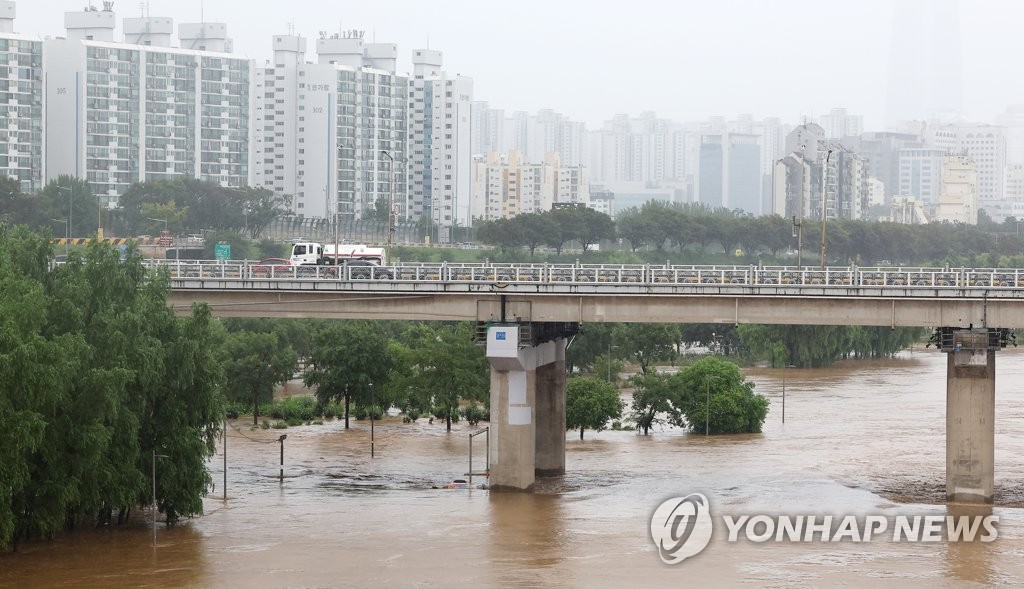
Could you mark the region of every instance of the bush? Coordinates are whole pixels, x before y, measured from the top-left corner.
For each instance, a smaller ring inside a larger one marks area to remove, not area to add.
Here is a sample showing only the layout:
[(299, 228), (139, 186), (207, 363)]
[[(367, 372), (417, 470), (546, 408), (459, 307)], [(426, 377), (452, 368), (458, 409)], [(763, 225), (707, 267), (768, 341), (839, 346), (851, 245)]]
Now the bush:
[(322, 406), (321, 411), (321, 415), (325, 418), (335, 418), (344, 413), (343, 409), (339, 403), (332, 401)]
[[(438, 406), (431, 407), (431, 415), (436, 419), (444, 421), (447, 413), (444, 407)], [(450, 412), (450, 418), (452, 422), (458, 422), (460, 418), (460, 414), (458, 409), (453, 407)]]
[(460, 413), (470, 425), (475, 426), (482, 420), (484, 420), (487, 412), (477, 403), (472, 403), (461, 409)]
[(356, 405), (353, 411), (353, 415), (356, 420), (363, 420), (371, 418), (375, 420), (380, 420), (383, 416), (383, 408), (379, 405), (369, 405), (365, 406), (361, 405)]
[(283, 421), (275, 421), (271, 427), (273, 429), (287, 429), (289, 426), (289, 424)]

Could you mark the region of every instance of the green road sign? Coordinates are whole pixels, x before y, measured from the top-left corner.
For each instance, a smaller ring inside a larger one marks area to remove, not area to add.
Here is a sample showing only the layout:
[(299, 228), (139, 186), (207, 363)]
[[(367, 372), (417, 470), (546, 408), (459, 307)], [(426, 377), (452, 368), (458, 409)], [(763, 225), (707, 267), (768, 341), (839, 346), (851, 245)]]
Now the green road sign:
[(218, 262), (224, 262), (230, 259), (231, 253), (231, 247), (229, 243), (225, 242), (218, 242), (215, 246), (215, 257)]

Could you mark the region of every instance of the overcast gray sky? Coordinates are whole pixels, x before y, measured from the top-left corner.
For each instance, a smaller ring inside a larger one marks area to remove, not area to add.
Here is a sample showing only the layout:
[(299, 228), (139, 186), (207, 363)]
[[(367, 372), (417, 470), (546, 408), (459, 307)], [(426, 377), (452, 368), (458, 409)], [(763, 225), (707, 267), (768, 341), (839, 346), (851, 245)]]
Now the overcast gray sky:
[[(637, 114), (649, 110), (681, 122), (751, 112), (755, 117), (778, 116), (797, 123), (803, 114), (817, 116), (838, 105), (865, 116), (865, 128), (884, 127), (893, 4), (900, 1), (927, 6), (929, 0), (858, 0), (854, 2), (807, 2), (794, 0), (517, 0), (515, 3), (467, 2), (453, 0), (363, 0), (359, 2), (327, 2), (322, 0), (150, 0), (150, 16), (171, 16), (176, 23), (199, 21), (201, 4), (206, 21), (226, 22), (237, 52), (261, 60), (271, 58), (270, 36), (288, 32), (290, 22), (296, 32), (313, 40), (321, 30), (366, 29), (366, 39), (399, 44), (401, 70), (411, 69), (410, 51), (428, 46), (443, 51), (447, 70), (475, 78), (475, 98), (508, 111), (553, 108), (593, 128), (616, 113)], [(1011, 104), (1024, 103), (1024, 79), (1018, 61), (1024, 56), (1024, 36), (1018, 32), (1024, 18), (1024, 2), (1015, 0), (964, 0), (960, 6), (964, 109), (971, 120), (989, 122)], [(39, 36), (63, 34), (63, 12), (82, 9), (90, 0), (17, 0), (16, 32)], [(141, 16), (139, 2), (116, 1), (119, 40), (121, 18)], [(315, 59), (312, 41), (308, 58)]]

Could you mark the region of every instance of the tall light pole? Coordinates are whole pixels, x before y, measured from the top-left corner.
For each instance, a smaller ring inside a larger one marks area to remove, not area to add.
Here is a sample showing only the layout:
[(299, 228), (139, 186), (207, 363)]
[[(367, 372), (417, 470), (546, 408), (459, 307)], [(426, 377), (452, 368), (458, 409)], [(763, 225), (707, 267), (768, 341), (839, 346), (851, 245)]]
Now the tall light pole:
[(395, 214), (393, 210), (394, 206), (394, 190), (395, 168), (395, 161), (391, 154), (385, 150), (381, 150), (380, 153), (389, 160), (390, 166), (390, 171), (389, 194), (387, 216), (388, 229), (387, 242), (387, 263), (391, 264), (391, 251), (395, 227)]
[(96, 195), (97, 203), (97, 240), (103, 240), (103, 232), (101, 216), (101, 210), (100, 195), (98, 194)]
[(709, 437), (709, 429), (710, 407), (710, 388), (709, 384), (711, 379), (707, 379), (705, 383), (706, 385), (706, 428), (705, 435)]
[(283, 484), (283, 475), (284, 453), (284, 441), (287, 437), (287, 434), (283, 434), (279, 437), (278, 441), (280, 444), (280, 465), (279, 480), (279, 484)]
[(830, 158), (832, 150), (828, 149), (827, 156), (823, 167), (822, 190), (822, 219), (821, 242), (821, 264), (820, 269), (824, 272), (826, 264), (826, 232), (827, 210), (827, 190), (828, 170)]
[(52, 218), (49, 220), (56, 222), (63, 223), (65, 228), (65, 256), (69, 255), (68, 254), (68, 242), (69, 238), (68, 219), (56, 219)]
[(73, 192), (71, 188), (67, 187), (58, 186), (55, 187), (59, 191), (67, 191), (69, 200), (68, 232), (69, 234), (73, 227)]
[(796, 366), (787, 362), (783, 364), (782, 381), (782, 423), (785, 423), (785, 411), (786, 389), (786, 369), (791, 368), (796, 368)]
[(375, 447), (374, 430), (375, 416), (374, 412), (375, 408), (375, 401), (373, 383), (369, 383), (371, 398), (370, 416), (371, 422), (371, 458), (375, 457)]

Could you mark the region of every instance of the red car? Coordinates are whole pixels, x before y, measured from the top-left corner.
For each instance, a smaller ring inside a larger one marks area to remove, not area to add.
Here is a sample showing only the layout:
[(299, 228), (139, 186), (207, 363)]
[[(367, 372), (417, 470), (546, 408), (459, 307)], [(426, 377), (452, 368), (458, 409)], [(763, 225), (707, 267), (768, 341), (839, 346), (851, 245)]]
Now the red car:
[(249, 269), (251, 277), (290, 277), (294, 275), (293, 270), (295, 267), (290, 260), (282, 258), (267, 258), (250, 265)]

